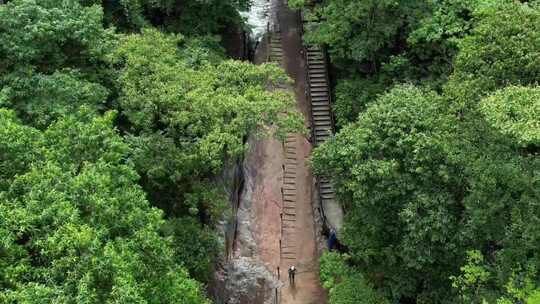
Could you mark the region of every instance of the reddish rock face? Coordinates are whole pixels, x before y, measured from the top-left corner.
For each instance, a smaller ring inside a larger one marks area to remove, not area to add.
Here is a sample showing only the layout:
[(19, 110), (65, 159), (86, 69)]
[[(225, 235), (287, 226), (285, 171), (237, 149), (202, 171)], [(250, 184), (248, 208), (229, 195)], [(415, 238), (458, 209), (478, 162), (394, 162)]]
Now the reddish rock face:
[[(250, 148), (243, 165), (244, 186), (236, 216), (236, 237), (230, 259), (216, 272), (217, 292), (214, 296), (216, 304), (244, 304), (274, 303), (277, 289), (281, 304), (296, 303), (326, 303), (326, 293), (319, 284), (318, 269), (320, 224), (317, 220), (317, 208), (312, 205), (313, 187), (313, 179), (308, 163), (311, 145), (304, 134), (289, 134), (284, 143), (274, 139), (260, 140), (250, 139), (249, 144)], [(262, 63), (268, 57), (283, 66), (294, 81), (294, 86), (282, 89), (295, 93), (297, 101), (297, 108), (307, 119), (311, 110), (305, 94), (307, 87), (307, 66), (302, 52), (301, 29), (297, 14), (287, 9), (283, 0), (272, 0), (272, 8), (273, 24), (280, 25), (271, 28), (279, 29), (279, 33), (273, 33), (261, 43), (262, 48), (256, 53), (256, 62)], [(288, 280), (287, 269), (293, 264), (297, 268), (294, 286)], [(306, 127), (310, 124), (306, 119)]]

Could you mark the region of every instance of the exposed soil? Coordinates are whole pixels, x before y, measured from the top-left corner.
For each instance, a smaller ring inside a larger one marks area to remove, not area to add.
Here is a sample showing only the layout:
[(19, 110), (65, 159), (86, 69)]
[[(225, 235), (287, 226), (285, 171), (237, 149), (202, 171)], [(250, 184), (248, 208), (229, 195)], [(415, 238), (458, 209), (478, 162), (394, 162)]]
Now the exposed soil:
[[(224, 286), (220, 303), (237, 303), (244, 304), (275, 303), (276, 295), (282, 304), (323, 304), (327, 302), (325, 290), (321, 286), (319, 280), (319, 254), (312, 200), (313, 177), (307, 163), (312, 147), (305, 135), (299, 134), (289, 134), (285, 144), (274, 139), (260, 140), (250, 139), (250, 148), (243, 166), (245, 182), (237, 215), (237, 234), (231, 258), (220, 273), (224, 276), (220, 280)], [(302, 51), (300, 25), (297, 14), (289, 10), (282, 0), (272, 0), (272, 28), (278, 29), (281, 33), (283, 56), (283, 64), (288, 74), (295, 82), (289, 89), (295, 92), (298, 110), (302, 112), (306, 119), (305, 126), (309, 127), (310, 108), (306, 96), (306, 65)], [(256, 63), (264, 62), (268, 57), (268, 39), (263, 39), (255, 59)], [(295, 284), (289, 284), (287, 269), (293, 265), (297, 268)]]
[[(319, 275), (318, 253), (312, 204), (312, 184), (313, 178), (307, 161), (311, 152), (312, 146), (304, 135), (296, 135), (296, 153), (298, 161), (296, 172), (296, 185), (297, 189), (295, 237), (296, 243), (296, 260), (282, 260), (280, 269), (284, 269), (281, 279), (285, 284), (281, 291), (281, 303), (285, 304), (294, 303), (310, 304), (321, 303), (326, 303), (326, 294), (320, 284)], [(305, 125), (309, 128), (310, 107), (306, 96), (307, 76), (306, 72), (307, 68), (302, 51), (301, 26), (298, 14), (290, 10), (283, 2), (279, 1), (277, 17), (282, 35), (285, 67), (288, 74), (295, 82), (294, 88), (298, 109), (303, 113), (306, 120)], [(289, 283), (286, 271), (291, 265), (295, 265), (297, 272), (294, 286)]]

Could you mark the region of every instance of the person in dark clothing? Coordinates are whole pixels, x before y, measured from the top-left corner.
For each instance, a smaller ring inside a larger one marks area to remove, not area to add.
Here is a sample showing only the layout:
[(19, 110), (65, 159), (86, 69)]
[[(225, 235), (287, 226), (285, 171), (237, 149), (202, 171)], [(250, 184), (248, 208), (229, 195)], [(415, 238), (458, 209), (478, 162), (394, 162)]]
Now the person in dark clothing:
[(295, 266), (291, 266), (288, 271), (289, 276), (289, 280), (291, 284), (294, 284), (296, 270)]
[(337, 237), (335, 229), (332, 228), (329, 235), (328, 242), (327, 240), (328, 249), (330, 252), (334, 248), (337, 241)]

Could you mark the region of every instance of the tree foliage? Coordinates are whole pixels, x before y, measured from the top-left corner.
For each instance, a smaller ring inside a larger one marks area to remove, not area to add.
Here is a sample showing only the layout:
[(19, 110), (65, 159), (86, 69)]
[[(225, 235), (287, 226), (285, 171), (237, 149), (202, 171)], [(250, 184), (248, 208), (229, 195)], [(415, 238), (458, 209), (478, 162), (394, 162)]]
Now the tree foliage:
[(294, 110), (292, 96), (278, 89), (289, 81), (283, 72), (275, 65), (253, 66), (247, 63), (227, 60), (218, 35), (232, 26), (238, 28), (243, 26), (238, 10), (250, 5), (246, 0), (176, 1), (121, 0), (117, 1), (75, 0), (11, 0), (0, 3), (0, 196), (0, 303), (207, 303), (202, 284), (211, 278), (212, 267), (223, 248), (215, 228), (219, 220), (228, 220), (228, 203), (219, 177), (227, 166), (246, 151), (245, 139), (252, 135), (280, 135), (303, 128), (301, 116)]
[(526, 85), (537, 84), (540, 77), (540, 21), (540, 4), (534, 2), (527, 4), (511, 1), (496, 1), (487, 5), (482, 6), (476, 12), (478, 23), (471, 34), (459, 42), (460, 51), (455, 60), (454, 72), (446, 88), (447, 94), (459, 99), (462, 103), (475, 102), (495, 90), (511, 84), (516, 85)]
[[(387, 295), (394, 299), (413, 297), (420, 301), (455, 302), (455, 294), (449, 291), (449, 277), (457, 272), (466, 257), (466, 248), (478, 248), (490, 256), (494, 267), (498, 269), (497, 294), (503, 293), (500, 288), (505, 285), (513, 268), (528, 260), (537, 251), (539, 232), (533, 227), (540, 218), (535, 202), (539, 199), (538, 184), (538, 159), (534, 157), (522, 157), (513, 143), (481, 121), (461, 122), (450, 106), (445, 103), (443, 97), (411, 87), (398, 87), (381, 97), (360, 115), (358, 122), (344, 128), (336, 138), (315, 151), (314, 162), (317, 172), (332, 175), (340, 198), (348, 211), (343, 239), (352, 252), (354, 261), (368, 273), (383, 273)], [(469, 126), (475, 129), (465, 131)]]
[(247, 0), (219, 0), (197, 1), (165, 0), (121, 0), (115, 1), (79, 0), (79, 2), (86, 6), (94, 5), (103, 3), (103, 7), (105, 12), (105, 21), (116, 26), (124, 31), (136, 31), (149, 26), (153, 26), (162, 28), (170, 32), (180, 32), (191, 35), (195, 35), (218, 34), (228, 26), (237, 26), (241, 25), (241, 18), (238, 11), (246, 10), (251, 3)]
[[(161, 191), (161, 202), (173, 207), (172, 212), (185, 212), (190, 206), (181, 202), (186, 202), (186, 193), (192, 193), (199, 184), (192, 181), (202, 180), (206, 185), (210, 176), (219, 172), (227, 161), (242, 154), (245, 150), (244, 139), (252, 133), (269, 134), (274, 125), (278, 135), (291, 131), (302, 129), (302, 118), (293, 110), (293, 99), (291, 95), (271, 88), (287, 83), (288, 79), (276, 65), (256, 66), (240, 62), (228, 60), (215, 64), (203, 57), (196, 61), (188, 60), (192, 56), (176, 46), (183, 43), (183, 37), (163, 34), (154, 30), (146, 30), (140, 35), (131, 35), (124, 38), (112, 57), (112, 63), (121, 67), (121, 74), (118, 81), (120, 88), (119, 109), (129, 123), (129, 131), (132, 135), (128, 138), (134, 152), (133, 158), (139, 172), (147, 178), (150, 192)], [(163, 196), (163, 188), (181, 188), (185, 191), (169, 198)], [(207, 215), (213, 212), (211, 208), (199, 211)]]
[(423, 1), (416, 2), (410, 1), (364, 1), (338, 0), (336, 1), (326, 1), (320, 6), (316, 7), (313, 18), (321, 17), (323, 21), (314, 26), (312, 30), (307, 33), (305, 39), (309, 42), (329, 45), (329, 50), (334, 62), (346, 62), (367, 63), (371, 65), (370, 69), (377, 69), (376, 64), (391, 55), (388, 51), (402, 39), (400, 31), (402, 27), (407, 27), (415, 22), (425, 9)]
[[(114, 130), (112, 124), (114, 116), (110, 113), (102, 117), (80, 112), (79, 116), (67, 117), (55, 123), (42, 133), (36, 130), (25, 132), (36, 146), (32, 152), (40, 155), (29, 168), (13, 178), (7, 190), (0, 193), (0, 231), (3, 240), (0, 246), (0, 284), (2, 301), (8, 303), (78, 302), (89, 303), (172, 303), (205, 303), (199, 284), (188, 278), (186, 271), (175, 260), (172, 240), (159, 235), (163, 222), (161, 211), (150, 206), (141, 187), (137, 184), (138, 176), (131, 165), (125, 162), (128, 147)], [(13, 113), (4, 112), (3, 119), (8, 119), (12, 128), (31, 129), (23, 126), (13, 118)], [(34, 134), (41, 135), (37, 141)]]
[[(408, 37), (411, 48), (407, 54), (433, 51), (426, 43), (436, 49), (449, 51), (447, 58), (455, 57), (448, 80), (438, 78), (442, 85), (433, 86), (430, 82), (412, 81), (415, 85), (395, 85), (397, 76), (388, 77), (389, 65), (382, 64), (386, 71), (367, 77), (357, 72), (355, 83), (338, 80), (336, 109), (344, 126), (334, 139), (314, 151), (313, 165), (317, 173), (332, 177), (340, 200), (347, 212), (342, 241), (350, 248), (349, 270), (364, 276), (391, 301), (426, 303), (531, 303), (537, 295), (539, 261), (538, 257), (540, 232), (537, 228), (540, 215), (537, 203), (540, 199), (538, 144), (537, 83), (539, 79), (536, 63), (540, 47), (534, 25), (540, 14), (537, 2), (498, 1), (458, 2), (438, 1), (439, 10), (422, 19)], [(354, 123), (346, 124), (355, 117), (343, 108), (361, 112)], [(352, 300), (353, 296), (343, 291), (342, 297)], [(447, 30), (434, 29), (443, 24)]]
[(388, 303), (371, 285), (369, 281), (364, 278), (362, 274), (355, 272), (347, 266), (348, 256), (335, 253), (325, 253), (321, 258), (321, 280), (325, 288), (329, 290), (329, 300), (330, 304), (381, 304)]
[(458, 41), (470, 32), (475, 22), (473, 12), (477, 10), (481, 1), (460, 0), (412, 1), (363, 1), (341, 0), (339, 1), (324, 1), (305, 14), (312, 23), (306, 29), (305, 40), (309, 43), (319, 44), (327, 47), (335, 72), (337, 83), (335, 98), (336, 119), (339, 127), (355, 121), (360, 111), (364, 109), (366, 104), (373, 101), (390, 87), (397, 84), (412, 83), (425, 85), (439, 91), (453, 70), (452, 61), (458, 50)]
[(103, 28), (101, 7), (96, 6), (82, 7), (75, 1), (52, 1), (16, 0), (0, 7), (0, 81), (0, 106), (9, 107), (16, 110), (24, 121), (35, 126), (43, 128), (61, 116), (75, 111), (82, 105), (99, 109), (103, 107), (109, 92), (105, 86), (109, 77), (105, 56), (114, 45), (114, 40), (111, 32)]
[(508, 87), (499, 91), (480, 101), (480, 110), (485, 116), (487, 121), (502, 134), (515, 138), (518, 145), (523, 146), (540, 147), (540, 111), (540, 88), (536, 87), (532, 88), (522, 87)]
[(333, 178), (342, 201), (347, 204), (347, 222), (344, 239), (358, 260), (370, 273), (383, 272), (393, 297), (413, 296), (420, 284), (430, 289), (438, 288), (438, 284), (449, 276), (452, 261), (460, 258), (459, 249), (462, 245), (457, 234), (460, 224), (459, 192), (461, 188), (458, 173), (464, 169), (451, 155), (455, 139), (451, 132), (456, 120), (445, 108), (435, 93), (425, 93), (413, 87), (398, 88), (383, 96), (361, 114), (357, 123), (344, 128), (336, 138), (315, 152), (314, 159), (316, 172), (327, 172)]
[(13, 112), (4, 109), (0, 109), (0, 124), (3, 128), (0, 128), (0, 191), (7, 189), (15, 176), (24, 173), (30, 168), (30, 164), (39, 157), (35, 152), (35, 145), (41, 138), (41, 134), (32, 128), (21, 125)]

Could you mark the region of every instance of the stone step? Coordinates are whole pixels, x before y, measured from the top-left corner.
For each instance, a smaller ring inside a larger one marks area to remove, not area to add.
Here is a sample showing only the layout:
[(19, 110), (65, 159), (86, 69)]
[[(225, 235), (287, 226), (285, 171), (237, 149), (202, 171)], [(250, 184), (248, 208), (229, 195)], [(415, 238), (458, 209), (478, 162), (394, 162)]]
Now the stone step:
[(326, 79), (326, 74), (318, 72), (312, 72), (314, 73), (309, 73), (309, 77), (312, 78), (322, 78)]
[(312, 98), (311, 105), (312, 108), (316, 107), (320, 107), (331, 108), (330, 106), (330, 102), (329, 104), (328, 99), (317, 99), (313, 100)]
[(313, 118), (316, 124), (318, 121), (319, 123), (322, 122), (326, 122), (331, 124), (331, 122), (330, 118), (326, 117), (315, 116), (314, 118), (313, 116)]
[[(331, 125), (328, 125), (324, 123), (321, 121), (314, 121), (315, 125), (313, 129), (315, 130), (313, 131), (326, 130), (332, 131)], [(320, 124), (317, 124), (318, 123)]]
[(312, 100), (311, 104), (312, 108), (321, 107), (327, 108), (331, 108), (330, 104), (328, 100), (329, 99), (324, 99), (318, 98), (320, 99), (312, 99)]
[(333, 199), (335, 198), (335, 194), (333, 192), (331, 193), (322, 193), (321, 191), (321, 198), (326, 199)]
[(311, 97), (312, 99), (315, 98), (317, 102), (323, 102), (329, 103), (329, 101), (328, 90), (325, 88), (314, 87), (312, 88), (311, 89)]
[(296, 185), (294, 184), (284, 184), (283, 187), (284, 192), (286, 190), (292, 190), (296, 191)]
[(328, 99), (322, 98), (312, 98), (312, 100), (311, 104), (312, 108), (320, 108), (331, 109), (330, 103), (329, 103)]
[(325, 176), (321, 176), (320, 178), (319, 176), (319, 187), (327, 189), (334, 189), (333, 183), (326, 177)]
[(323, 61), (324, 59), (323, 55), (319, 53), (308, 53), (308, 60), (319, 60)]
[(333, 187), (325, 187), (319, 186), (319, 191), (321, 194), (330, 195), (336, 196), (335, 195), (335, 191)]
[(323, 142), (327, 141), (332, 137), (328, 136), (315, 136), (315, 140), (319, 142)]
[(283, 196), (283, 200), (291, 203), (295, 203), (296, 204), (297, 197), (296, 195), (296, 191), (292, 191), (290, 190), (286, 194), (284, 189)]
[(325, 105), (312, 105), (312, 112), (318, 112), (325, 111), (331, 113), (331, 109), (327, 104)]
[(321, 128), (327, 127), (329, 130), (332, 126), (332, 121), (326, 120), (327, 121), (317, 120), (315, 121), (314, 122), (315, 126), (315, 130), (319, 130)]
[(316, 134), (314, 134), (315, 139), (318, 140), (329, 140), (332, 136), (329, 131), (330, 130), (326, 130), (322, 131), (321, 129), (320, 133)]
[(322, 141), (321, 140), (325, 141), (330, 139), (331, 137), (331, 135), (327, 132), (316, 133), (315, 136), (316, 140)]
[(295, 201), (284, 201), (283, 204), (283, 208), (286, 208), (290, 210), (296, 210), (296, 208), (297, 202)]
[(328, 130), (315, 130), (315, 132), (314, 132), (316, 136), (321, 137), (331, 137), (332, 135), (330, 131)]
[(284, 213), (290, 213), (295, 212), (296, 208), (296, 206), (294, 205), (289, 205), (285, 206), (285, 204), (283, 207)]
[(283, 220), (290, 221), (296, 221), (296, 215), (294, 214), (283, 214)]
[(327, 74), (326, 73), (323, 69), (310, 69), (308, 72), (309, 75), (318, 74), (324, 75), (326, 77)]
[(315, 112), (315, 109), (312, 113), (313, 116), (324, 117), (328, 117), (330, 120), (330, 112), (327, 110), (316, 110)]
[(316, 88), (319, 87), (328, 88), (328, 86), (326, 82), (322, 83), (310, 83), (310, 87), (312, 88)]
[(332, 187), (333, 189), (333, 185), (327, 177), (320, 177), (319, 182), (319, 184), (323, 187)]
[(284, 179), (296, 179), (296, 171), (294, 170), (288, 170), (284, 171)]
[(289, 179), (284, 179), (284, 185), (289, 185), (296, 186), (296, 179), (294, 178), (287, 178)]
[(319, 85), (323, 85), (327, 86), (328, 84), (326, 80), (326, 78), (310, 78), (309, 80), (310, 86)]
[(289, 210), (296, 210), (296, 202), (286, 201), (284, 201), (283, 204), (283, 208), (287, 208)]
[(330, 131), (331, 130), (316, 130), (315, 133), (314, 133), (317, 138), (330, 138), (332, 135)]
[[(312, 99), (317, 99), (320, 101), (322, 100), (327, 101), (329, 98), (328, 90), (318, 90), (314, 91), (311, 91), (310, 94)], [(316, 89), (318, 88), (313, 88)]]
[(335, 193), (335, 189), (334, 191), (333, 187), (324, 187), (320, 186), (319, 189), (320, 187), (320, 193), (323, 194), (329, 194), (334, 195)]
[(328, 107), (323, 109), (319, 108), (311, 108), (311, 113), (316, 116), (328, 116), (329, 119), (332, 114), (330, 113), (330, 109)]
[(315, 86), (310, 88), (311, 92), (328, 92), (328, 88), (327, 86), (323, 87), (319, 87)]
[(325, 76), (324, 75), (320, 76), (316, 76), (310, 75), (309, 78), (310, 83), (321, 82), (327, 83), (327, 80)]

